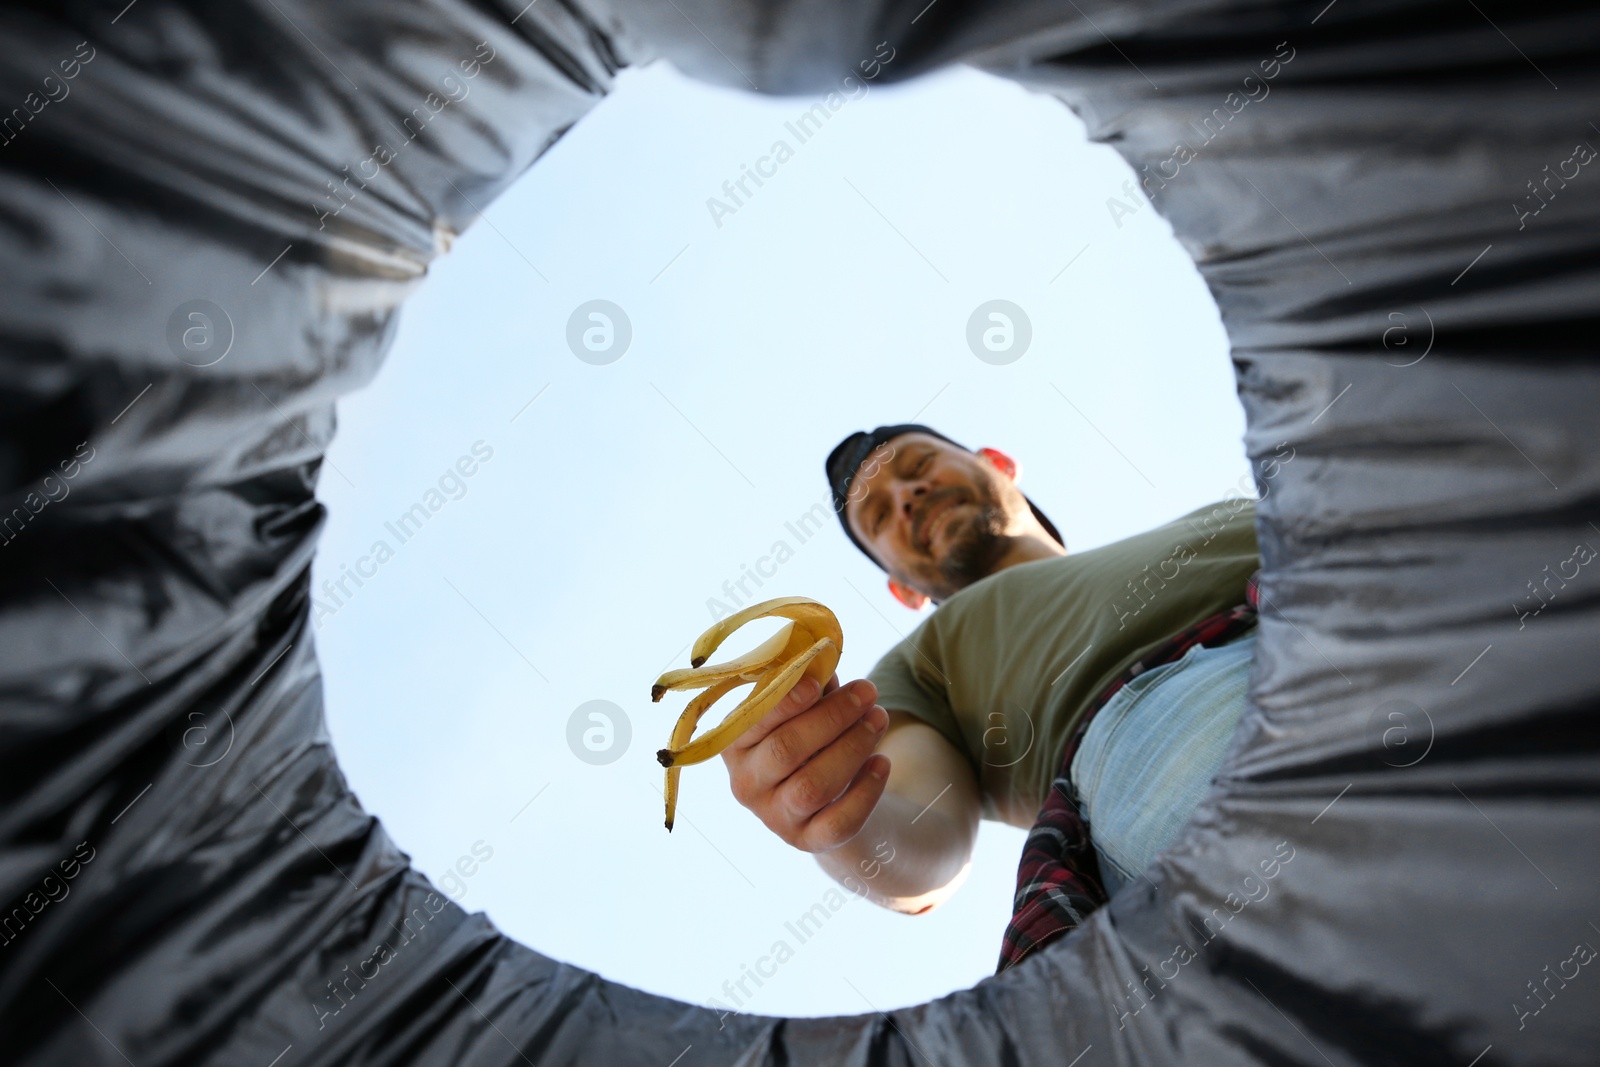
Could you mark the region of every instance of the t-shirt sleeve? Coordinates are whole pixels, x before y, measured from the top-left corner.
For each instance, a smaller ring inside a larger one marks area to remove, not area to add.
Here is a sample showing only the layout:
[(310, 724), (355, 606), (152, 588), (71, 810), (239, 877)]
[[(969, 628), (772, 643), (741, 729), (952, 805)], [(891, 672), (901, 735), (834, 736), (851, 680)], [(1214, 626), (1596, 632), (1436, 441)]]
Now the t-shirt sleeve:
[(931, 628), (926, 623), (892, 648), (867, 675), (878, 690), (878, 703), (887, 710), (904, 712), (933, 727), (961, 752), (971, 758), (971, 754), (949, 700), (947, 686), (940, 678), (941, 667), (936, 642), (931, 639)]

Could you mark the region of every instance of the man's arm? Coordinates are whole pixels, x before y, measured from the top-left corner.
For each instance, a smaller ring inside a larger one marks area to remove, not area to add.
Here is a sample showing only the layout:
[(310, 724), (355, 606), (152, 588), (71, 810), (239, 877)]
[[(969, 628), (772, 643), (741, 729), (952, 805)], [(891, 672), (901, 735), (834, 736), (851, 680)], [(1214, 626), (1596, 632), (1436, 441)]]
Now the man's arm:
[(890, 759), (890, 774), (885, 791), (859, 831), (841, 847), (817, 854), (819, 865), (843, 885), (858, 892), (863, 884), (869, 900), (894, 910), (916, 915), (930, 910), (951, 896), (968, 874), (981, 811), (978, 786), (968, 760), (940, 732), (906, 712), (890, 711), (888, 729), (876, 751)]
[(877, 688), (864, 679), (840, 688), (834, 680), (820, 695), (814, 682), (803, 680), (776, 708), (723, 753), (734, 796), (787, 844), (817, 855), (821, 866), (846, 887), (895, 910), (917, 913), (929, 910), (957, 889), (968, 868), (980, 812), (977, 782), (967, 759), (940, 733), (904, 712), (889, 713), (874, 703)]

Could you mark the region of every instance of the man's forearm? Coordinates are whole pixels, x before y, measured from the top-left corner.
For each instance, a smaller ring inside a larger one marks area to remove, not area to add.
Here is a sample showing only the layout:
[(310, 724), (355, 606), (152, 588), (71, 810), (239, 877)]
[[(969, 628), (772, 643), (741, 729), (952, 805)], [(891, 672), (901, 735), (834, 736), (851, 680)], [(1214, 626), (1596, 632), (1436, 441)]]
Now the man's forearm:
[(886, 792), (859, 833), (840, 848), (816, 856), (825, 871), (847, 889), (893, 910), (914, 914), (928, 910), (948, 897), (961, 884), (969, 868), (974, 832), (931, 807), (921, 807), (905, 797)]

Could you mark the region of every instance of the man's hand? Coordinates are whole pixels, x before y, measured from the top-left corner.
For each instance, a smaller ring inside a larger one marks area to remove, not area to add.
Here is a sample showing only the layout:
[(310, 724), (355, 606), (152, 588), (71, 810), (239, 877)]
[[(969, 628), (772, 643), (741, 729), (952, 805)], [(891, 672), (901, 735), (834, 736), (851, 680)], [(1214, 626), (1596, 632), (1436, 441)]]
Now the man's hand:
[(860, 831), (884, 792), (890, 769), (889, 757), (873, 754), (889, 723), (888, 713), (875, 703), (877, 688), (865, 678), (840, 687), (836, 674), (822, 691), (812, 679), (804, 677), (776, 707), (723, 752), (734, 797), (785, 842), (806, 852), (825, 853), (844, 845)]

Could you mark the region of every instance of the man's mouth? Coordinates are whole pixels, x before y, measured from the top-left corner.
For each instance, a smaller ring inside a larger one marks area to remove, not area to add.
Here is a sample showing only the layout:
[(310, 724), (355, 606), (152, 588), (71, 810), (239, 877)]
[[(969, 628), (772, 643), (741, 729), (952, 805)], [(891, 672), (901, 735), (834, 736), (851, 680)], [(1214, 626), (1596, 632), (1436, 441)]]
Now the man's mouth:
[(923, 551), (929, 551), (936, 524), (949, 510), (959, 504), (958, 494), (951, 493), (943, 497), (932, 500), (925, 506), (914, 531), (915, 541)]

